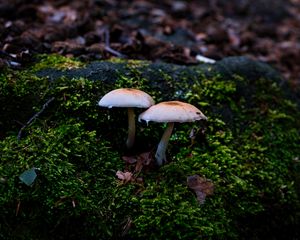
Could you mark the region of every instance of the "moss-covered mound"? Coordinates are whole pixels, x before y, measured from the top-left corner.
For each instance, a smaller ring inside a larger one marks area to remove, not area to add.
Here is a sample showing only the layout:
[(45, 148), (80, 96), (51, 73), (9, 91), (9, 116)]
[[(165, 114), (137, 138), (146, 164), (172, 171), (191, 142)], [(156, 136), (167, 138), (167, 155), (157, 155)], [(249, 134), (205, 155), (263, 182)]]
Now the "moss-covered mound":
[[(94, 63), (85, 67), (81, 63), (56, 56), (40, 57), (39, 62), (25, 71), (6, 70), (0, 74), (0, 105), (1, 109), (0, 128), (0, 239), (295, 239), (300, 237), (297, 230), (300, 225), (299, 183), (300, 131), (300, 118), (298, 100), (282, 84), (278, 75), (268, 66), (242, 58), (225, 59), (214, 65), (205, 65), (189, 67), (133, 61), (118, 61)], [(124, 147), (127, 134), (127, 118), (125, 109), (105, 109), (97, 106), (98, 100), (107, 92), (118, 87), (134, 87), (148, 92), (157, 102), (177, 99), (191, 103), (199, 108), (208, 118), (207, 123), (176, 124), (168, 150), (168, 163), (159, 168), (146, 166), (134, 176), (137, 180), (125, 184), (116, 178), (116, 171), (132, 168), (121, 157), (154, 150), (166, 125), (154, 123), (137, 123), (137, 140), (134, 149), (129, 151)], [(214, 194), (207, 197), (204, 204), (199, 204), (195, 194), (187, 185), (187, 177), (196, 174), (211, 180), (214, 186)], [(38, 175), (28, 187), (19, 175), (33, 168)], [(194, 133), (193, 142), (189, 136), (192, 128)]]

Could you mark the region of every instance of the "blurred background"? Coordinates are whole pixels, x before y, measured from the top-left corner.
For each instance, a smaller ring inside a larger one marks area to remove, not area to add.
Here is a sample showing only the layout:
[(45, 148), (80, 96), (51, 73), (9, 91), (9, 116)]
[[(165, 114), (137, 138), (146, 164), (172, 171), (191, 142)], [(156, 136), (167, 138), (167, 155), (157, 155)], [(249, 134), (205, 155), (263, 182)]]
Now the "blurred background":
[(135, 0), (129, 1), (107, 0), (79, 0), (67, 1), (63, 0), (51, 1), (0, 0), (0, 68), (5, 66), (21, 68), (32, 61), (35, 53), (56, 53), (72, 57), (77, 57), (84, 61), (100, 60), (116, 57), (170, 62), (180, 64), (199, 64), (195, 56), (199, 55), (218, 60), (224, 57), (241, 55), (265, 62), (270, 64), (280, 71), (293, 87), (300, 87), (300, 0), (209, 0), (201, 0), (177, 1), (167, 0), (153, 1)]

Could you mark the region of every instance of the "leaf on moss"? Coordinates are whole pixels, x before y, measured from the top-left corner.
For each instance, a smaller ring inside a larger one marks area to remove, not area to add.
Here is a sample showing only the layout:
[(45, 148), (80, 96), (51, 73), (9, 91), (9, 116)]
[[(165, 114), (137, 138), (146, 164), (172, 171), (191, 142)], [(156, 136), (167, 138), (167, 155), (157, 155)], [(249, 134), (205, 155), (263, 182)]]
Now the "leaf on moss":
[(133, 175), (132, 173), (127, 171), (123, 172), (121, 171), (117, 171), (116, 175), (118, 178), (119, 179), (123, 182), (121, 183), (125, 183), (124, 184), (129, 182), (133, 180)]
[(153, 160), (153, 156), (152, 156), (151, 152), (145, 152), (135, 156), (123, 156), (122, 159), (128, 164), (136, 164), (134, 169), (134, 173), (140, 173), (144, 166), (148, 166)]
[(134, 156), (122, 156), (122, 158), (125, 162), (129, 164), (133, 164), (137, 162), (137, 158)]
[(144, 166), (148, 166), (151, 162), (153, 159), (151, 153), (152, 152), (144, 152), (146, 153), (141, 153), (141, 154), (137, 156), (137, 163), (135, 167), (135, 171), (136, 173), (140, 173), (141, 171)]
[(210, 179), (207, 179), (198, 175), (195, 175), (187, 177), (187, 183), (188, 187), (194, 191), (196, 193), (197, 199), (200, 204), (204, 204), (206, 196), (212, 195), (214, 190), (214, 185)]
[(20, 180), (28, 186), (31, 186), (35, 180), (37, 176), (36, 171), (35, 173), (36, 168), (31, 168), (31, 169), (24, 171), (19, 177)]

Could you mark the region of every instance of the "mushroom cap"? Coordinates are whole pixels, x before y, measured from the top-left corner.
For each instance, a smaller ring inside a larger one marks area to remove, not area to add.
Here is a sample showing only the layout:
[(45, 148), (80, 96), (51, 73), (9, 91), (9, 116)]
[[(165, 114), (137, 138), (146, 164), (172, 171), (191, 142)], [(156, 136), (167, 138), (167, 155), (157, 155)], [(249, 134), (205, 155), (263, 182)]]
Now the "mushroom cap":
[(148, 108), (154, 104), (154, 101), (150, 95), (142, 91), (137, 89), (125, 88), (120, 88), (122, 89), (117, 89), (113, 90), (102, 97), (98, 104), (103, 107), (133, 107), (144, 108)]
[(193, 122), (201, 119), (206, 120), (207, 118), (199, 109), (194, 106), (190, 104), (178, 101), (168, 101), (166, 102), (162, 102), (151, 107), (144, 112), (139, 115), (139, 120), (141, 119), (146, 121), (163, 122)]

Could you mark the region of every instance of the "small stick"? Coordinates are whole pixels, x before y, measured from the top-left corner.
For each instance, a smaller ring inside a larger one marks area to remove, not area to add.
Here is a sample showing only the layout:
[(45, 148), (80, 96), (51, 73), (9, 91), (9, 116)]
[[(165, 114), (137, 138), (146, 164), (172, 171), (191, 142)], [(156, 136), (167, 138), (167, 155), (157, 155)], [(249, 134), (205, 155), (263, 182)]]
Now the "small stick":
[(26, 123), (26, 125), (25, 123), (19, 131), (18, 134), (17, 138), (19, 142), (19, 139), (20, 141), (22, 135), (22, 131), (28, 126), (36, 119), (40, 116), (40, 115), (48, 106), (55, 98), (56, 97), (53, 97), (51, 98), (43, 105), (41, 110), (32, 116)]
[(126, 56), (113, 49), (109, 46), (105, 46), (105, 50), (110, 53), (118, 57), (123, 58)]
[(120, 58), (125, 58), (126, 56), (119, 52), (115, 50), (110, 47), (110, 38), (108, 29), (106, 29), (104, 30), (105, 42), (105, 50), (110, 53)]
[(18, 201), (16, 209), (16, 213), (15, 216), (19, 216), (18, 215), (20, 208), (21, 202), (19, 199)]

